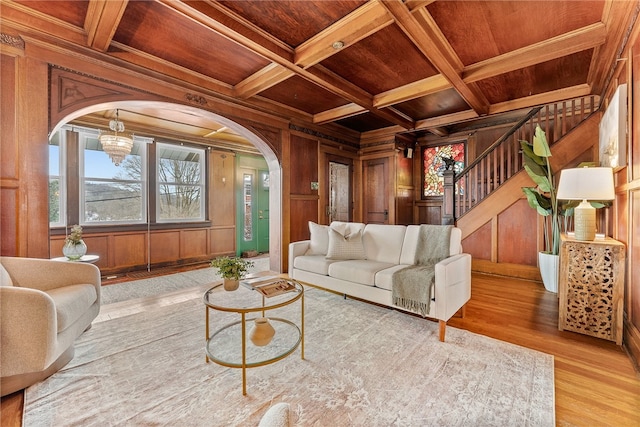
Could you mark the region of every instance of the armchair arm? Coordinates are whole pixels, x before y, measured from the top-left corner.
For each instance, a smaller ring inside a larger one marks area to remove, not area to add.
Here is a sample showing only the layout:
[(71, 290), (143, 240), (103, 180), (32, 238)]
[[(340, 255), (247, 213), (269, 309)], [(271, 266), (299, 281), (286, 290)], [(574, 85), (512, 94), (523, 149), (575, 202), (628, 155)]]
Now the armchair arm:
[(81, 262), (71, 262), (53, 261), (46, 259), (11, 257), (0, 257), (0, 261), (3, 265), (11, 277), (14, 286), (19, 287), (35, 289), (45, 291), (73, 284), (93, 284), (96, 288), (97, 295), (100, 295), (101, 278), (99, 269), (95, 265)]
[(55, 306), (53, 299), (42, 291), (26, 288), (8, 286), (0, 288), (0, 334), (2, 351), (0, 353), (0, 369), (2, 377), (28, 372), (36, 372), (44, 369), (55, 360), (54, 350), (56, 349), (57, 331), (57, 322)]
[(295, 257), (304, 255), (309, 248), (310, 244), (310, 240), (305, 240), (303, 241), (293, 242), (289, 244), (288, 265), (288, 271), (289, 277), (293, 277), (293, 269), (294, 261)]
[(436, 264), (435, 269), (435, 294), (436, 304), (438, 305), (437, 314), (438, 319), (446, 321), (462, 307), (471, 297), (471, 254), (462, 253), (447, 258)]

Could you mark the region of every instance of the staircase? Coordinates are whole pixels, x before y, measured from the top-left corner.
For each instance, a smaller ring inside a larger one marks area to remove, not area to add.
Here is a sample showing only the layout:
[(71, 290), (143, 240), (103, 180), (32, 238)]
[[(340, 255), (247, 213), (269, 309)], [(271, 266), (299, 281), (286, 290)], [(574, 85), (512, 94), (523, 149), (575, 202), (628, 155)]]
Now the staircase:
[[(520, 146), (521, 139), (530, 142), (538, 124), (545, 132), (553, 153), (551, 160), (552, 169), (557, 172), (568, 165), (581, 154), (593, 146), (593, 136), (598, 134), (599, 115), (592, 115), (598, 108), (598, 96), (589, 96), (551, 104), (533, 109), (525, 117), (502, 136), (455, 177), (452, 201), (454, 205), (448, 207), (450, 212), (454, 212), (456, 223), (462, 230), (464, 238), (473, 232), (524, 196), (520, 188), (533, 185), (523, 168)], [(473, 209), (482, 202), (483, 209)]]

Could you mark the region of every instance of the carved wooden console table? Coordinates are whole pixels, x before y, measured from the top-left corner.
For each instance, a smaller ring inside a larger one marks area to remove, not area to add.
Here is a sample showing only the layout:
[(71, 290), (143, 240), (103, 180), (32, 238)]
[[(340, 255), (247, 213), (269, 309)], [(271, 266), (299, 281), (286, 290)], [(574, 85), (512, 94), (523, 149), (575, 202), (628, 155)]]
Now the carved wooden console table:
[(593, 241), (578, 241), (569, 236), (562, 236), (560, 255), (559, 308), (559, 330), (568, 330), (613, 341), (622, 345), (623, 327), (624, 280), (625, 270), (625, 245), (611, 238), (599, 238)]

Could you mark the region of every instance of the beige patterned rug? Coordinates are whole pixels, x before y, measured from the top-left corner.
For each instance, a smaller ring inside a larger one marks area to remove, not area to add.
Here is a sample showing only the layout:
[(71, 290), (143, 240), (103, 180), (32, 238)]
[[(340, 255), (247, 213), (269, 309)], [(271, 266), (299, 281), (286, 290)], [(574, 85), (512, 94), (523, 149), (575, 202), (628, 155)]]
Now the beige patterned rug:
[[(447, 327), (447, 342), (439, 343), (436, 323), (308, 287), (305, 300), (306, 321), (305, 360), (300, 359), (300, 348), (286, 359), (273, 364), (247, 370), (247, 396), (242, 395), (240, 370), (204, 362), (204, 307), (200, 298), (130, 316), (98, 323), (77, 341), (75, 357), (68, 366), (45, 381), (27, 389), (24, 426), (256, 426), (264, 412), (276, 402), (289, 402), (294, 410), (293, 420), (297, 426), (554, 426), (554, 381), (552, 356), (457, 329)], [(282, 309), (278, 316), (295, 319), (299, 312), (298, 306)]]

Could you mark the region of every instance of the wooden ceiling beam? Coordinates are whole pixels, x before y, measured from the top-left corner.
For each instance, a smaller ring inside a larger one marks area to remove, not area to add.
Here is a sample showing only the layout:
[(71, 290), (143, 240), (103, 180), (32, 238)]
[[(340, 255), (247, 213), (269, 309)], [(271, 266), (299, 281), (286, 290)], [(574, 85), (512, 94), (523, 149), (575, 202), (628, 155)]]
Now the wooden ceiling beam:
[(431, 16), (425, 8), (418, 8), (412, 14), (400, 0), (385, 0), (384, 4), (396, 20), (396, 22), (417, 47), (452, 85), (464, 100), (480, 115), (488, 114), (489, 103), (484, 95), (474, 83), (468, 84), (463, 81), (461, 75), (463, 67), (461, 62)]
[(452, 87), (450, 82), (442, 75), (438, 74), (391, 90), (375, 95), (373, 99), (373, 105), (378, 108), (381, 108), (441, 91)]
[(108, 49), (126, 8), (129, 0), (90, 0), (85, 19), (84, 28), (87, 34), (87, 43), (90, 47), (99, 51), (104, 52)]
[(470, 109), (461, 112), (453, 113), (432, 118), (421, 120), (416, 122), (415, 130), (427, 130), (443, 126), (476, 118), (479, 116), (475, 111)]
[(324, 124), (338, 120), (340, 120), (367, 112), (367, 109), (355, 103), (351, 103), (346, 105), (342, 106), (313, 115), (313, 123), (318, 124)]
[(393, 18), (378, 0), (372, 0), (367, 3), (303, 43), (295, 49), (295, 55), (294, 64), (306, 69), (314, 65), (376, 32), (393, 23)]
[(276, 63), (272, 63), (242, 81), (235, 86), (235, 92), (236, 96), (242, 99), (246, 99), (252, 97), (260, 92), (278, 84), (295, 75), (294, 72)]
[(542, 105), (585, 96), (592, 94), (591, 88), (587, 83), (547, 92), (512, 100), (491, 105), (490, 110), (490, 114), (495, 114)]
[(484, 79), (551, 60), (596, 47), (606, 42), (606, 29), (603, 23), (595, 23), (590, 25), (547, 40), (506, 53), (465, 67), (462, 75), (464, 83), (469, 83)]
[(419, 8), (428, 6), (430, 4), (435, 2), (437, 0), (405, 0), (405, 4), (410, 11), (414, 11), (414, 10)]

